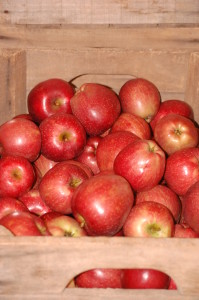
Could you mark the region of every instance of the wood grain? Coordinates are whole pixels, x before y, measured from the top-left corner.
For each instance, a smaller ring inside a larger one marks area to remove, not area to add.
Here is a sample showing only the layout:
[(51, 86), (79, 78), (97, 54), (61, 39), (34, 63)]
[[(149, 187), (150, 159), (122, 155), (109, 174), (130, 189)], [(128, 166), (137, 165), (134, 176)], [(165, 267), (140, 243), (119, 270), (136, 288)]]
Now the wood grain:
[[(49, 294), (62, 294), (66, 285), (73, 277), (81, 272), (94, 268), (154, 268), (162, 271), (170, 275), (175, 280), (178, 287), (178, 292), (180, 296), (195, 296), (199, 294), (199, 281), (198, 255), (199, 239), (181, 239), (171, 238), (165, 239), (119, 238), (92, 237), (80, 238), (31, 237), (1, 237), (0, 252), (1, 269), (0, 270), (0, 295), (34, 294), (36, 295)], [(72, 294), (75, 289), (67, 289), (66, 293)], [(120, 295), (125, 292), (121, 291)]]
[(167, 0), (169, 1), (160, 0), (156, 1), (152, 0), (33, 0), (17, 0), (19, 1), (11, 0), (1, 0), (0, 11), (0, 23), (19, 24), (121, 24), (194, 24), (199, 23), (199, 2), (196, 0)]

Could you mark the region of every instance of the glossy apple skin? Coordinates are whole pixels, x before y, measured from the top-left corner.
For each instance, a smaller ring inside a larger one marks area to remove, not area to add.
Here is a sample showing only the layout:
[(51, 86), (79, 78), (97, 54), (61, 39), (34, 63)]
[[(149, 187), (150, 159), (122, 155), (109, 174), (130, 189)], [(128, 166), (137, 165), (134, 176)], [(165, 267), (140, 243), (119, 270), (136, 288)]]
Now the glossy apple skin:
[(156, 86), (150, 81), (143, 78), (137, 78), (135, 79), (131, 79), (126, 82), (121, 88), (119, 94), (122, 110), (123, 112), (130, 113), (141, 117), (148, 122), (150, 122), (159, 110), (160, 102), (160, 94)]
[(45, 220), (45, 224), (47, 228), (52, 236), (57, 236), (74, 237), (78, 237), (87, 236), (87, 235), (86, 231), (82, 228), (81, 228), (79, 224), (73, 217), (64, 215), (60, 215), (62, 216), (54, 216), (53, 218)]
[(19, 212), (14, 212), (10, 214), (6, 215), (1, 219), (0, 220), (0, 225), (1, 225), (5, 227), (13, 233), (11, 234), (13, 234), (17, 236), (49, 236), (50, 234), (47, 229), (43, 221), (37, 216), (28, 212), (21, 212), (17, 211)]
[(51, 211), (51, 210), (46, 204), (41, 197), (40, 193), (38, 189), (35, 188), (28, 191), (28, 192), (22, 195), (19, 199), (28, 209), (30, 212), (35, 214), (39, 216), (46, 213)]
[(115, 159), (114, 164), (114, 172), (117, 174), (122, 176), (128, 180), (134, 190), (138, 192), (148, 190), (152, 188), (158, 184), (162, 178), (164, 173), (166, 160), (164, 151), (159, 147), (155, 141), (149, 140), (138, 140), (128, 145), (122, 150), (120, 152)]
[(39, 171), (41, 175), (42, 178), (47, 172), (49, 170), (55, 165), (59, 162), (56, 162), (45, 157), (44, 155), (40, 154), (38, 158), (34, 161), (34, 164)]
[(184, 203), (183, 214), (184, 220), (195, 232), (199, 234), (199, 191), (199, 181), (197, 181), (197, 182), (190, 186), (190, 187), (186, 193), (183, 198)]
[(22, 202), (15, 198), (9, 197), (0, 197), (0, 219), (6, 215), (9, 214), (13, 212), (22, 211), (28, 211), (28, 209)]
[(102, 268), (98, 269), (94, 269), (87, 271), (84, 272), (75, 277), (75, 285), (80, 288), (120, 288), (122, 287), (121, 282), (121, 277), (122, 271), (118, 269), (105, 269)]
[(192, 228), (187, 225), (183, 224), (175, 224), (175, 228), (174, 237), (179, 238), (199, 238), (199, 233), (196, 233)]
[(96, 151), (96, 157), (98, 166), (101, 172), (102, 171), (109, 170), (113, 170), (114, 162), (115, 159), (119, 152), (129, 144), (134, 142), (135, 141), (139, 140), (139, 137), (132, 133), (127, 131), (118, 131), (116, 132), (110, 133), (100, 141), (98, 147)]
[(160, 103), (160, 105), (159, 109), (157, 113), (150, 123), (152, 129), (153, 131), (157, 123), (160, 119), (166, 115), (171, 114), (177, 114), (181, 115), (190, 119), (194, 119), (194, 115), (192, 107), (187, 103), (184, 101), (176, 99), (170, 99), (172, 100), (167, 100), (165, 101)]
[(101, 135), (105, 132), (111, 127), (118, 117), (121, 111), (120, 102), (118, 96), (114, 92), (114, 91), (107, 87), (100, 84), (92, 83), (84, 83), (76, 93), (71, 99), (71, 106), (73, 114), (78, 118), (84, 127), (88, 135), (93, 136)]
[(165, 152), (169, 155), (179, 150), (189, 148), (196, 147), (198, 144), (198, 130), (194, 124), (191, 120), (183, 116), (176, 114), (168, 114), (160, 119), (156, 125), (154, 129), (154, 138), (156, 142), (160, 145)]
[(11, 155), (22, 156), (32, 162), (38, 157), (41, 147), (41, 136), (40, 131), (37, 125), (33, 122), (27, 119), (23, 118), (16, 118), (6, 122), (0, 126), (0, 155)]
[(87, 140), (86, 144), (83, 151), (76, 159), (78, 161), (87, 165), (92, 170), (93, 174), (97, 174), (100, 171), (98, 166), (96, 157), (96, 153), (99, 143), (103, 138), (99, 136), (96, 136), (92, 137), (88, 137)]
[(29, 113), (34, 121), (37, 123), (41, 123), (45, 118), (58, 112), (72, 113), (70, 105), (70, 99), (75, 93), (74, 89), (71, 84), (64, 80), (59, 78), (52, 78), (41, 82), (34, 86), (29, 92), (27, 101), (28, 109)]
[(198, 165), (199, 157), (199, 148), (191, 148), (187, 149), (183, 149), (176, 152), (171, 155), (167, 158), (165, 171), (164, 178), (168, 187), (174, 191), (177, 194), (181, 196), (185, 195), (190, 186), (199, 180), (199, 163)]
[(83, 163), (84, 162), (79, 162), (79, 161), (72, 159), (74, 160), (67, 160), (68, 165), (69, 164), (72, 164), (77, 166), (81, 168), (87, 175), (89, 178), (93, 176), (94, 175), (92, 171), (89, 166)]
[(137, 204), (141, 202), (148, 201), (152, 201), (160, 203), (164, 205), (169, 209), (173, 216), (176, 223), (180, 220), (181, 213), (182, 207), (181, 201), (176, 193), (175, 193), (169, 188), (167, 186), (158, 184), (153, 188), (149, 190), (141, 192), (136, 193), (135, 203)]
[(122, 273), (121, 279), (122, 283), (122, 288), (129, 289), (168, 289), (170, 282), (170, 277), (166, 274), (163, 272), (157, 270), (151, 269), (124, 269)]
[(51, 160), (56, 161), (62, 161), (72, 159), (79, 155), (83, 150), (86, 143), (86, 133), (83, 127), (80, 123), (76, 117), (71, 114), (57, 113), (45, 119), (41, 122), (39, 127), (41, 132), (41, 142), (42, 140), (41, 152), (44, 156)]
[(31, 164), (26, 158), (17, 156), (6, 156), (0, 159), (0, 197), (12, 197), (17, 198), (25, 193), (29, 190), (30, 190), (34, 183), (35, 179), (35, 173), (33, 168)]
[(144, 139), (150, 139), (151, 137), (151, 130), (149, 125), (144, 119), (139, 116), (134, 115), (130, 113), (121, 113), (120, 115), (113, 125), (111, 129), (111, 132), (122, 131), (129, 131), (138, 136), (139, 138)]
[(96, 175), (83, 182), (78, 188), (73, 195), (72, 202), (72, 213), (75, 218), (85, 229), (89, 235), (96, 236), (113, 236), (121, 229), (129, 213), (134, 202), (134, 195), (130, 185), (123, 177), (113, 174), (109, 175)]
[(159, 238), (166, 237), (172, 237), (174, 234), (174, 220), (172, 215), (167, 207), (162, 204), (155, 202), (149, 201), (145, 201), (147, 202), (142, 202), (137, 204), (133, 206), (123, 226), (123, 230), (124, 236), (133, 237), (149, 237)]
[(74, 192), (80, 184), (88, 178), (88, 176), (83, 169), (76, 165), (68, 163), (66, 160), (65, 162), (61, 162), (57, 164), (45, 174), (40, 183), (39, 187), (39, 191), (42, 198), (48, 206), (48, 207), (54, 211), (59, 212), (63, 214), (71, 214), (72, 210), (71, 209), (71, 202), (72, 196)]

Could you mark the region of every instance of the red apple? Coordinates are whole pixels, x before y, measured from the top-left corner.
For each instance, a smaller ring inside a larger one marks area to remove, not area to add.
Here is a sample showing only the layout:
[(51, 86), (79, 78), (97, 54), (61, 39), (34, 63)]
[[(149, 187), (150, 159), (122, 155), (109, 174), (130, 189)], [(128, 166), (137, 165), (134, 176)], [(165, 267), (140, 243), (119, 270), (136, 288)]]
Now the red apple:
[(199, 157), (199, 148), (190, 148), (186, 149), (183, 149), (176, 152), (171, 155), (167, 158), (165, 171), (164, 178), (168, 187), (174, 191), (177, 194), (181, 196), (185, 195), (190, 186), (199, 180), (199, 163), (198, 165)]
[(89, 177), (93, 176), (94, 175), (92, 171), (89, 166), (85, 164), (82, 162), (80, 162), (76, 160), (67, 160), (68, 165), (69, 164), (72, 164), (77, 166), (81, 168), (87, 175)]
[(198, 144), (198, 130), (194, 124), (191, 120), (183, 116), (176, 114), (168, 114), (160, 119), (156, 125), (154, 129), (154, 138), (156, 142), (160, 145), (165, 152), (169, 155), (181, 149), (196, 147)]
[(134, 201), (134, 195), (130, 185), (123, 177), (116, 175), (96, 175), (83, 182), (76, 190), (73, 195), (72, 202), (72, 212), (74, 217), (87, 232), (89, 235), (98, 236), (114, 236), (122, 227), (130, 211)]
[(163, 176), (165, 168), (165, 154), (163, 150), (159, 147), (155, 141), (149, 140), (138, 140), (128, 145), (122, 150), (120, 152), (115, 159), (114, 164), (114, 169), (115, 173), (122, 176), (128, 180), (134, 190), (138, 192), (151, 189), (159, 183)]
[(122, 131), (129, 131), (138, 136), (139, 138), (144, 139), (150, 139), (151, 137), (151, 130), (149, 125), (144, 119), (139, 116), (134, 115), (131, 113), (121, 113), (120, 115), (113, 125), (111, 129), (111, 132)]
[(121, 288), (121, 275), (122, 271), (119, 269), (111, 269), (97, 268), (99, 269), (94, 269), (86, 271), (80, 274), (75, 277), (75, 285), (80, 288)]
[(28, 209), (22, 202), (15, 198), (9, 197), (0, 197), (0, 219), (6, 215), (12, 213), (12, 212), (23, 211), (28, 211)]
[(121, 109), (120, 102), (118, 96), (114, 92), (114, 91), (107, 87), (100, 84), (94, 83), (84, 83), (79, 89), (76, 93), (71, 99), (71, 106), (73, 114), (78, 118), (84, 127), (88, 135), (94, 136), (103, 134), (106, 131), (111, 127), (118, 117), (120, 113)]
[(13, 119), (18, 118), (23, 118), (33, 121), (33, 120), (30, 114), (28, 113), (24, 113), (16, 115), (13, 117)]
[(29, 114), (30, 114), (35, 122), (39, 123), (51, 115), (58, 112), (71, 113), (70, 100), (75, 93), (74, 89), (71, 84), (64, 80), (59, 78), (52, 78), (41, 82), (36, 85), (30, 90), (27, 101)]
[(18, 156), (6, 156), (0, 159), (0, 197), (11, 197), (18, 198), (32, 188), (33, 185), (35, 180), (35, 173), (33, 168), (31, 164), (26, 158)]
[(97, 163), (96, 155), (96, 151), (100, 141), (102, 140), (102, 137), (98, 136), (93, 136), (95, 137), (89, 137), (87, 138), (86, 147), (85, 145), (83, 152), (75, 159), (78, 161), (87, 165), (92, 170), (93, 174), (97, 174), (100, 171)]
[(0, 155), (11, 155), (22, 156), (26, 158), (32, 162), (38, 157), (41, 147), (41, 136), (40, 131), (37, 125), (33, 122), (27, 119), (23, 118), (16, 118), (2, 124), (0, 127)]
[(194, 115), (192, 107), (187, 103), (185, 101), (174, 99), (170, 100), (167, 100), (163, 102), (161, 102), (159, 109), (157, 113), (153, 119), (150, 123), (152, 130), (154, 130), (155, 126), (160, 119), (166, 115), (171, 114), (177, 114), (181, 115), (190, 119), (194, 119)]
[(51, 116), (46, 118), (41, 122), (39, 127), (41, 132), (41, 137), (42, 141), (41, 152), (44, 156), (51, 160), (56, 161), (62, 161), (75, 158), (77, 156), (82, 152), (86, 143), (86, 133), (83, 127), (76, 117), (71, 114), (60, 113), (56, 113)]
[(51, 210), (43, 200), (38, 189), (35, 188), (28, 191), (28, 192), (19, 197), (19, 200), (24, 203), (24, 204), (28, 209), (30, 212), (40, 216), (41, 215), (51, 211)]
[(59, 216), (63, 216), (63, 214), (58, 212), (53, 211), (49, 211), (51, 212), (48, 212), (40, 216), (40, 218), (44, 221), (45, 225), (48, 221), (50, 221), (55, 218)]
[(168, 289), (170, 282), (170, 277), (165, 273), (158, 270), (150, 269), (123, 269), (121, 278), (122, 284), (122, 288), (129, 289)]
[(174, 280), (171, 278), (170, 281), (169, 285), (168, 290), (177, 290), (177, 286)]
[(122, 110), (124, 112), (130, 113), (141, 117), (148, 122), (150, 122), (159, 110), (160, 102), (160, 94), (157, 88), (153, 83), (148, 80), (141, 78), (137, 78), (135, 79), (131, 79), (126, 82), (121, 88), (119, 94)]
[(196, 233), (192, 228), (187, 225), (183, 224), (175, 224), (175, 228), (174, 237), (179, 238), (199, 238), (199, 233)]
[(2, 218), (0, 220), (0, 225), (4, 226), (5, 227), (13, 233), (14, 235), (19, 236), (44, 236), (42, 235), (48, 236), (50, 235), (43, 221), (39, 217), (34, 215), (29, 212), (21, 212), (17, 211), (19, 212), (14, 212), (10, 214), (6, 215)]
[(141, 202), (148, 201), (152, 201), (160, 203), (164, 205), (169, 209), (173, 216), (176, 223), (178, 223), (179, 220), (181, 215), (181, 205), (182, 207), (181, 201), (176, 193), (174, 193), (171, 189), (166, 186), (162, 185), (156, 185), (155, 187), (151, 189), (146, 191), (138, 192), (136, 195), (135, 202), (136, 204)]
[(40, 171), (41, 177), (43, 177), (49, 169), (50, 169), (56, 164), (58, 163), (45, 157), (44, 155), (40, 154), (38, 158), (34, 161), (34, 164), (39, 171)]
[(39, 191), (42, 198), (49, 207), (53, 210), (60, 213), (65, 214), (71, 214), (72, 210), (71, 209), (71, 199), (74, 192), (80, 184), (88, 178), (88, 176), (83, 169), (76, 165), (66, 162), (61, 162), (57, 164), (44, 175), (40, 183), (39, 187)]
[(73, 217), (64, 215), (60, 215), (62, 216), (54, 216), (54, 217), (50, 219), (46, 219), (45, 223), (47, 228), (48, 229), (52, 236), (59, 236), (74, 237), (87, 236), (87, 235), (86, 231), (82, 228), (81, 228), (79, 224)]
[(184, 202), (184, 206), (183, 211), (184, 220), (195, 232), (199, 234), (199, 180), (192, 185), (190, 187), (187, 191), (183, 198)]
[(96, 151), (96, 158), (98, 166), (100, 170), (100, 171), (109, 170), (113, 170), (114, 161), (119, 152), (129, 144), (135, 141), (139, 140), (139, 137), (132, 133), (127, 131), (119, 131), (111, 133), (110, 133), (100, 141)]
[(132, 207), (131, 211), (128, 216), (123, 226), (123, 230), (124, 236), (133, 237), (152, 237), (157, 238), (168, 237), (172, 237), (174, 234), (174, 221), (173, 217), (171, 213), (167, 207), (160, 203), (155, 202), (151, 201), (148, 201), (139, 203)]

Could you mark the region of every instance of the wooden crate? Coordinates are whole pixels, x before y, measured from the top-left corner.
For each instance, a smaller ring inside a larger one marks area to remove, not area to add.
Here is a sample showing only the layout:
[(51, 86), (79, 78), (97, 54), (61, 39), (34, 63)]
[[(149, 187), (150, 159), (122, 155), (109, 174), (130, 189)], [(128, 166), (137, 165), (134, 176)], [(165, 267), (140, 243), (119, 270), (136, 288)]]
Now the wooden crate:
[[(28, 92), (36, 83), (51, 77), (59, 77), (73, 82), (77, 87), (86, 82), (96, 82), (105, 84), (118, 91), (122, 84), (130, 78), (143, 77), (155, 83), (161, 92), (162, 100), (175, 98), (183, 100), (191, 104), (195, 113), (195, 118), (199, 123), (199, 0), (156, 1), (150, 0), (100, 0), (72, 0), (66, 1), (48, 0), (1, 0), (0, 5), (0, 124), (16, 115), (27, 111), (26, 102)], [(132, 299), (176, 299), (199, 299), (199, 264), (198, 260), (199, 244), (198, 239), (160, 239), (87, 237), (83, 238), (23, 237), (14, 237), (1, 234), (0, 243), (0, 299), (76, 299), (96, 300), (113, 299), (123, 300)], [(65, 288), (68, 282), (80, 272), (97, 267), (118, 268), (138, 267), (159, 269), (170, 275), (177, 282), (178, 291), (158, 290), (147, 290), (91, 289)]]

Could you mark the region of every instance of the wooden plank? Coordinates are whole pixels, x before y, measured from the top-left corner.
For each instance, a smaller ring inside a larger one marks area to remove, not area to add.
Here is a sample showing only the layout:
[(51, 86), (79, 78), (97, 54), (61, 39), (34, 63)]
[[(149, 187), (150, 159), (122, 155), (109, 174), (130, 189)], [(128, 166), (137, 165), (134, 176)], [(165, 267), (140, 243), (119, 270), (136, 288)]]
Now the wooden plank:
[[(34, 237), (1, 237), (0, 252), (1, 269), (0, 270), (0, 293), (2, 298), (5, 295), (20, 294), (27, 295), (36, 294), (34, 295), (50, 294), (55, 295), (63, 293), (65, 287), (68, 282), (78, 274), (89, 269), (98, 268), (152, 268), (160, 270), (170, 275), (176, 281), (180, 298), (184, 295), (189, 297), (199, 295), (199, 284), (198, 280), (199, 276), (198, 255), (199, 239), (188, 239), (165, 238), (159, 239), (119, 238), (94, 237), (74, 238)], [(69, 295), (73, 293), (73, 289), (66, 289)]]
[(152, 0), (63, 0), (17, 0), (2, 0), (0, 8), (0, 23), (19, 24), (185, 24), (192, 24), (199, 23), (199, 4), (198, 0), (169, 0), (167, 1), (161, 0), (156, 1)]
[(59, 77), (71, 81), (78, 87), (83, 83), (88, 82), (98, 82), (109, 86), (118, 92), (123, 83), (129, 79), (135, 77), (143, 77), (155, 83), (162, 94), (173, 96), (180, 95), (184, 96), (186, 75), (188, 71), (189, 53), (185, 51), (138, 51), (118, 49), (106, 49), (102, 48), (101, 49), (79, 49), (75, 50), (71, 49), (63, 50), (28, 50), (27, 53), (27, 93), (39, 82), (48, 78)]
[(0, 50), (0, 87), (1, 85), (0, 94), (0, 122), (1, 124), (20, 112), (26, 111), (26, 105), (25, 100), (26, 94), (26, 57), (24, 51), (4, 50)]
[(195, 119), (199, 122), (199, 111), (198, 107), (199, 95), (199, 52), (195, 53), (190, 54), (189, 69), (186, 81), (185, 100), (190, 103), (191, 103), (192, 106), (194, 111), (194, 115)]
[(6, 24), (0, 26), (0, 48), (17, 48), (19, 47), (24, 49), (31, 48), (43, 48), (64, 49), (69, 48), (73, 49), (80, 48), (87, 48), (92, 47), (99, 48), (103, 47), (112, 48), (122, 48), (120, 47), (137, 50), (152, 49), (177, 50), (198, 51), (199, 37), (199, 27), (182, 27), (178, 28), (172, 27), (126, 27), (86, 26), (69, 26), (65, 27), (61, 26), (45, 26), (5, 25)]

